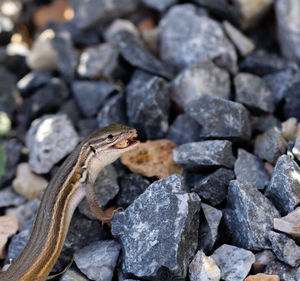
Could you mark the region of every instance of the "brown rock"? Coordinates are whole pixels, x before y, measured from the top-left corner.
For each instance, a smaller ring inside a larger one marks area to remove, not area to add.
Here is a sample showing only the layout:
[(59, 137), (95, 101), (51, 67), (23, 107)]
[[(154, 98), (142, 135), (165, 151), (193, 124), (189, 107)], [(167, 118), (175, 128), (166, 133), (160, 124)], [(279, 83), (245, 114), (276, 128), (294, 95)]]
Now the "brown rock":
[(280, 277), (277, 275), (270, 275), (259, 273), (260, 274), (252, 275), (248, 276), (244, 281), (280, 281)]
[(271, 176), (272, 174), (273, 168), (274, 170), (274, 165), (270, 164), (272, 163), (266, 162), (264, 164), (265, 171), (266, 170), (268, 175)]
[(172, 155), (172, 151), (176, 146), (176, 144), (170, 141), (165, 139), (160, 139), (162, 140), (148, 141), (144, 143), (140, 143), (136, 148), (126, 153), (121, 156), (121, 162), (126, 166), (133, 172), (139, 173), (147, 177), (157, 177), (160, 179), (165, 178), (172, 174), (180, 173), (181, 169), (174, 163)]
[(289, 140), (294, 141), (296, 140), (296, 136), (298, 128), (297, 118), (290, 118), (286, 120), (286, 121), (282, 123), (282, 127), (281, 131), (284, 138), (289, 141)]
[(138, 24), (138, 27), (137, 25), (139, 31), (142, 32), (151, 30), (156, 27), (154, 26), (156, 25), (153, 19), (154, 18), (148, 17), (144, 19)]
[(0, 219), (0, 259), (1, 259), (5, 258), (6, 254), (5, 247), (8, 239), (16, 233), (18, 229), (18, 221), (16, 216), (12, 214), (8, 214), (10, 215), (1, 216)]

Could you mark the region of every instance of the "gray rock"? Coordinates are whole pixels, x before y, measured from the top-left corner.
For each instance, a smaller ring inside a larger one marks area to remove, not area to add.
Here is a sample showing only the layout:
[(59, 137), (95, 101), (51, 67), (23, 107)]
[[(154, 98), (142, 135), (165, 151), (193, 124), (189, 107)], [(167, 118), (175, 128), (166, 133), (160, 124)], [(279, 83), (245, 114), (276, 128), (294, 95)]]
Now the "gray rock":
[(272, 247), (272, 251), (274, 252), (278, 259), (289, 265), (293, 267), (299, 266), (300, 264), (300, 247), (298, 247), (294, 240), (290, 239), (287, 235), (281, 233), (277, 233), (273, 231), (269, 231), (269, 239), (271, 243)]
[(236, 92), (236, 98), (235, 96), (236, 101), (241, 103), (251, 108), (261, 110), (265, 112), (273, 112), (275, 108), (275, 103), (272, 92), (271, 92), (266, 83), (263, 79), (255, 75), (247, 73), (240, 73), (235, 77), (234, 81)]
[(248, 110), (241, 104), (220, 98), (208, 95), (203, 95), (197, 99), (191, 102), (185, 107), (185, 111), (202, 126), (201, 136), (205, 137), (214, 138), (244, 139), (249, 139), (251, 135), (251, 130)]
[(282, 281), (298, 281), (300, 280), (296, 278), (297, 270), (299, 269), (291, 267), (288, 265), (284, 263), (277, 261), (271, 261), (267, 266), (264, 272), (266, 274), (274, 275), (278, 275)]
[(202, 251), (198, 251), (189, 266), (189, 277), (191, 281), (219, 281), (220, 279), (221, 274), (220, 270), (213, 259), (210, 257), (205, 256), (205, 255)]
[(254, 273), (260, 273), (264, 271), (267, 265), (268, 264), (272, 261), (276, 260), (276, 257), (271, 250), (265, 250), (255, 254), (255, 261), (252, 266), (252, 268), (254, 271)]
[(277, 127), (272, 127), (264, 133), (257, 136), (255, 140), (254, 147), (254, 153), (259, 157), (273, 164), (275, 164), (277, 160), (281, 155), (285, 153), (288, 145), (286, 140), (283, 137), (280, 131)]
[(291, 117), (294, 117), (298, 119), (299, 121), (300, 115), (299, 111), (300, 101), (299, 103), (300, 96), (299, 91), (300, 93), (300, 80), (295, 81), (289, 88), (288, 87), (284, 93), (284, 101), (283, 110), (285, 119), (287, 119)]
[(132, 173), (133, 174), (127, 174), (122, 177), (120, 181), (120, 185), (121, 189), (118, 195), (117, 201), (117, 205), (125, 208), (129, 206), (139, 195), (143, 193), (150, 184), (150, 182), (142, 177), (140, 174), (136, 174)]
[(169, 7), (173, 5), (179, 1), (177, 0), (142, 0), (143, 3), (147, 6), (154, 9), (159, 11), (161, 12), (165, 10)]
[(176, 164), (186, 169), (191, 170), (206, 170), (204, 169), (223, 167), (232, 168), (234, 164), (235, 159), (232, 153), (232, 143), (226, 140), (214, 140), (210, 141), (195, 142), (183, 144), (179, 146), (173, 150), (173, 158)]
[(290, 235), (292, 237), (298, 239), (300, 238), (299, 220), (300, 214), (300, 209), (299, 207), (295, 210), (291, 212), (286, 216), (279, 218), (275, 218), (274, 221), (274, 229), (285, 233)]
[(259, 158), (252, 154), (244, 150), (239, 148), (238, 151), (238, 157), (236, 161), (234, 166), (234, 170), (237, 180), (247, 183), (259, 189), (263, 189), (266, 187), (269, 182), (269, 177), (265, 169), (264, 168), (264, 163)]
[(281, 121), (271, 114), (263, 114), (258, 116), (252, 115), (251, 116), (251, 124), (252, 132), (262, 133), (273, 127), (277, 127), (280, 128), (281, 126)]
[(186, 174), (186, 183), (190, 190), (197, 193), (211, 204), (215, 206), (219, 204), (226, 198), (227, 194), (228, 185), (230, 181), (234, 179), (234, 175), (233, 171), (225, 168), (221, 168), (216, 171), (206, 176), (201, 175), (197, 174)]
[(127, 115), (130, 122), (139, 129), (140, 128), (142, 134), (144, 133), (149, 139), (161, 138), (165, 136), (168, 130), (168, 123), (170, 102), (169, 89), (168, 83), (163, 79), (159, 77), (151, 75), (141, 71), (135, 71), (126, 89), (126, 93)]
[(188, 265), (197, 247), (197, 240), (199, 221), (200, 198), (194, 193), (186, 193), (182, 177), (178, 175), (172, 175), (165, 179), (157, 181), (151, 184), (124, 212), (116, 214), (112, 222), (112, 234), (120, 239), (123, 249), (123, 262), (122, 266), (124, 274), (131, 273), (139, 277), (148, 279), (153, 278), (160, 280), (168, 280), (174, 275), (180, 278), (186, 277)]
[(61, 281), (89, 281), (89, 280), (77, 271), (73, 269), (68, 269), (63, 275), (60, 280)]
[(241, 56), (246, 56), (252, 52), (253, 50), (254, 52), (255, 47), (254, 43), (247, 37), (236, 28), (229, 22), (228, 21), (224, 21), (223, 23), (223, 27), (227, 35), (234, 44), (239, 52)]
[(138, 0), (92, 0), (85, 3), (80, 0), (71, 0), (70, 4), (74, 12), (73, 24), (74, 24), (80, 29), (88, 29), (100, 23), (109, 21), (115, 18), (120, 17), (135, 11), (139, 2)]
[(55, 115), (46, 115), (36, 121), (30, 128), (26, 136), (26, 145), (29, 150), (29, 163), (32, 170), (39, 174), (44, 173), (48, 173), (54, 164), (58, 162), (74, 149), (78, 142), (79, 141), (78, 136), (67, 116), (62, 114)]
[(97, 116), (97, 120), (99, 128), (107, 126), (113, 123), (128, 124), (127, 119), (125, 106), (126, 104), (125, 96), (124, 92), (121, 92), (107, 99), (104, 105), (100, 110)]
[(81, 111), (86, 117), (90, 117), (94, 115), (98, 112), (100, 106), (103, 105), (105, 101), (109, 96), (115, 89), (115, 86), (112, 82), (104, 81), (74, 81), (72, 84), (72, 90), (76, 101)]
[(254, 261), (255, 261), (255, 257), (253, 253), (247, 250), (229, 245), (225, 244), (215, 250), (214, 254), (211, 256), (215, 261), (221, 271), (221, 278), (226, 281), (239, 281), (243, 280), (248, 274)]
[(119, 59), (119, 53), (117, 44), (109, 43), (104, 43), (97, 46), (89, 47), (87, 48), (81, 53), (78, 66), (77, 71), (81, 77), (88, 78), (92, 78), (104, 76), (105, 77), (111, 77), (115, 73), (116, 73), (119, 66), (118, 57)]
[(203, 221), (200, 221), (199, 233), (198, 248), (202, 250), (203, 250), (204, 253), (209, 253), (212, 249), (218, 237), (218, 229), (222, 216), (222, 212), (219, 210), (206, 204), (202, 203), (201, 205), (204, 216)]
[(279, 213), (269, 200), (264, 196), (254, 187), (246, 183), (235, 180), (230, 182), (228, 190), (227, 203), (227, 208), (224, 215), (225, 216), (226, 224), (232, 236), (232, 240), (235, 245), (251, 250), (269, 249), (271, 245), (268, 239), (268, 232), (273, 228), (273, 219), (276, 217), (281, 217)]
[(200, 124), (193, 119), (188, 115), (188, 114), (185, 113), (178, 115), (172, 124), (170, 125), (168, 133), (167, 138), (168, 139), (174, 142), (179, 145), (184, 143), (200, 141), (201, 139), (200, 134), (201, 136), (201, 130), (202, 128)]
[(87, 119), (82, 119), (78, 120), (78, 123), (77, 123), (79, 134), (82, 138), (85, 137), (94, 131), (98, 128), (98, 123), (96, 119), (97, 118), (85, 118)]
[(296, 46), (300, 44), (300, 25), (298, 16), (300, 9), (300, 5), (299, 1), (295, 0), (280, 0), (276, 2), (275, 9), (276, 15), (279, 41), (281, 49), (283, 55), (292, 60), (296, 60), (296, 61), (300, 62), (300, 51)]
[(215, 21), (205, 16), (198, 16), (194, 5), (189, 4), (184, 5), (178, 5), (171, 8), (169, 10), (160, 22), (161, 33), (160, 56), (165, 63), (179, 70), (193, 64), (210, 60), (214, 60), (221, 66), (233, 73), (237, 72), (237, 67), (236, 63), (237, 59), (237, 55), (233, 46), (225, 36), (221, 26)]
[(10, 186), (9, 186), (0, 191), (0, 208), (5, 207), (16, 206), (20, 205), (24, 203), (26, 199), (22, 196), (14, 192), (13, 188)]
[(113, 276), (114, 271), (121, 248), (120, 244), (114, 240), (105, 240), (101, 241), (95, 242), (87, 246), (76, 252), (74, 256), (74, 260), (80, 271), (84, 273), (87, 277), (93, 280), (100, 281), (111, 281)]
[(222, 98), (229, 99), (230, 97), (230, 78), (228, 72), (215, 66), (212, 62), (207, 62), (188, 67), (178, 74), (176, 78), (173, 81), (171, 87), (171, 97), (176, 103), (180, 108), (184, 108), (187, 104), (194, 100), (195, 100), (203, 94), (207, 94), (217, 96)]
[(13, 178), (14, 177), (17, 165), (20, 159), (22, 146), (21, 145), (18, 141), (14, 139), (10, 139), (6, 140), (2, 139), (4, 140), (0, 140), (0, 146), (1, 158), (5, 159), (3, 175), (1, 172), (0, 177), (0, 189), (5, 187)]
[(300, 202), (300, 192), (299, 188), (300, 180), (300, 169), (296, 162), (286, 155), (282, 155), (278, 160), (272, 173), (271, 179), (269, 184), (265, 192), (265, 196), (269, 198), (281, 213), (283, 216), (290, 212), (294, 210), (294, 208), (298, 206)]

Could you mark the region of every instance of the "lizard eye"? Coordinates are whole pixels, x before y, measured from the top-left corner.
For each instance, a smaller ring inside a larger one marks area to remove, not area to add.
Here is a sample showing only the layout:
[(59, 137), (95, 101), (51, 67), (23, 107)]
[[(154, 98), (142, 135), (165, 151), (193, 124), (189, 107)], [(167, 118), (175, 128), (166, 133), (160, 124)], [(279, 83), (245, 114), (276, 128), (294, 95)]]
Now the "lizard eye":
[(92, 152), (96, 154), (96, 149), (92, 146), (90, 146), (90, 148), (92, 151)]
[(113, 138), (113, 135), (111, 134), (110, 134), (106, 137), (110, 140), (114, 139)]

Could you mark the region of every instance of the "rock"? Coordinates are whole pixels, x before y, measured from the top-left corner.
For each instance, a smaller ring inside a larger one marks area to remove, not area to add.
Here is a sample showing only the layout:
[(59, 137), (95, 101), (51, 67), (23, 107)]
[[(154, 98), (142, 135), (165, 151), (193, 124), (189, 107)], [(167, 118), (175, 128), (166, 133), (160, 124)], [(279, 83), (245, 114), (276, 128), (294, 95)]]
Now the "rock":
[(9, 73), (5, 68), (1, 66), (0, 69), (0, 81), (2, 81), (0, 84), (0, 93), (1, 91), (0, 100), (0, 111), (5, 111), (8, 115), (12, 115), (16, 110), (19, 97), (18, 96), (18, 90), (16, 86), (15, 87), (16, 79), (13, 74)]
[(265, 133), (258, 135), (255, 140), (254, 147), (254, 153), (259, 157), (268, 161), (273, 164), (275, 164), (278, 158), (283, 154), (284, 154), (288, 146), (286, 141), (283, 137), (280, 131), (277, 127), (273, 127), (265, 132)]
[(187, 193), (183, 184), (183, 178), (177, 175), (173, 175), (165, 179), (154, 182), (147, 188), (145, 192), (136, 199), (124, 212), (116, 214), (112, 222), (112, 234), (120, 239), (123, 249), (123, 260), (122, 269), (125, 274), (132, 273), (138, 277), (147, 279), (154, 277), (160, 280), (163, 275), (165, 280), (168, 280), (174, 276), (181, 278), (186, 277), (189, 262), (194, 254), (197, 247), (197, 240), (199, 219), (200, 199), (195, 193)]
[(292, 152), (299, 161), (300, 157), (300, 136), (298, 136), (295, 143), (293, 148), (292, 151)]
[(297, 269), (298, 268), (294, 268), (287, 265), (278, 261), (273, 261), (268, 264), (266, 269), (264, 273), (269, 274), (278, 275), (280, 278), (280, 280), (287, 281), (299, 281), (296, 279)]
[(281, 213), (282, 215), (286, 215), (288, 213), (292, 211), (299, 205), (300, 201), (300, 192), (299, 188), (300, 180), (300, 169), (296, 162), (286, 155), (282, 155), (278, 160), (273, 171), (271, 179), (269, 184), (265, 192), (265, 196), (269, 198)]
[(300, 247), (296, 244), (294, 240), (290, 239), (287, 235), (281, 233), (277, 233), (273, 231), (269, 231), (269, 239), (271, 243), (272, 247), (272, 251), (274, 252), (278, 259), (289, 265), (293, 267), (299, 267), (300, 263)]
[(146, 0), (142, 0), (143, 3), (147, 6), (156, 10), (160, 12), (162, 12), (168, 8), (169, 7), (177, 3), (179, 1), (177, 0)]
[(234, 166), (234, 170), (237, 180), (247, 183), (259, 189), (263, 189), (266, 187), (269, 182), (269, 177), (265, 169), (264, 168), (264, 164), (259, 158), (252, 154), (240, 148), (238, 150), (238, 157), (236, 161)]
[(17, 206), (22, 204), (25, 202), (25, 198), (24, 197), (19, 195), (13, 191), (12, 186), (11, 188), (10, 186), (5, 188), (0, 191), (0, 208), (13, 206)]
[(219, 204), (226, 198), (227, 194), (228, 185), (230, 181), (234, 179), (234, 174), (232, 170), (227, 169), (223, 168), (219, 168), (218, 170), (206, 176), (198, 174), (194, 174), (188, 173), (185, 178), (186, 178), (186, 183), (189, 188), (192, 192), (195, 192), (214, 206)]
[(214, 254), (211, 256), (215, 261), (221, 271), (221, 278), (226, 281), (233, 280), (244, 280), (251, 268), (251, 267), (255, 260), (255, 257), (253, 253), (247, 250), (229, 245), (225, 244), (215, 250)]
[(72, 84), (72, 88), (73, 94), (78, 105), (81, 111), (85, 117), (90, 117), (96, 115), (101, 105), (104, 105), (105, 101), (109, 96), (115, 89), (115, 86), (112, 82), (104, 81), (74, 81)]
[(191, 281), (219, 281), (221, 277), (221, 273), (220, 270), (213, 259), (213, 258), (205, 256), (205, 255), (202, 251), (198, 251), (189, 266), (189, 277)]
[(79, 134), (82, 138), (90, 134), (94, 131), (99, 128), (98, 125), (96, 118), (87, 118), (85, 119), (80, 119), (78, 122), (78, 128)]
[(42, 177), (32, 173), (28, 164), (29, 163), (20, 163), (17, 167), (16, 173), (16, 177), (13, 182), (13, 186), (15, 191), (30, 200), (35, 198), (39, 196), (46, 188), (49, 182)]
[(199, 248), (205, 253), (207, 253), (211, 251), (218, 237), (218, 228), (222, 217), (222, 213), (221, 211), (206, 204), (202, 203), (201, 205), (204, 216), (204, 221), (200, 221), (198, 247)]
[(5, 137), (10, 135), (11, 129), (11, 121), (8, 115), (4, 112), (0, 111), (0, 137)]
[(114, 271), (120, 251), (121, 247), (119, 243), (113, 240), (107, 240), (95, 242), (83, 248), (75, 253), (74, 258), (76, 264), (81, 271), (89, 278), (98, 281), (108, 281), (112, 280), (113, 275)]
[(18, 221), (16, 217), (12, 214), (4, 216), (0, 216), (0, 258), (3, 259), (5, 258), (6, 254), (6, 244), (8, 240), (8, 238), (12, 237), (17, 231), (18, 229)]
[(3, 15), (2, 13), (2, 9), (1, 8), (0, 23), (0, 30), (1, 28), (0, 35), (0, 45), (5, 45), (9, 44), (15, 28), (15, 25), (13, 21), (8, 17)]
[(279, 119), (277, 119), (274, 115), (270, 114), (260, 114), (259, 116), (251, 115), (251, 124), (252, 132), (255, 133), (260, 133), (264, 132), (273, 127), (277, 127), (279, 128), (281, 127), (281, 123)]
[(142, 177), (140, 174), (126, 174), (121, 178), (120, 185), (121, 188), (117, 199), (117, 205), (125, 208), (129, 206), (139, 195), (143, 193), (150, 184), (150, 182)]
[(284, 122), (282, 122), (282, 126), (281, 131), (282, 135), (287, 141), (291, 141), (295, 142), (296, 138), (296, 136), (298, 129), (298, 123), (296, 118), (290, 118)]
[(180, 70), (193, 64), (210, 60), (215, 60), (220, 66), (225, 68), (232, 73), (236, 73), (237, 69), (237, 55), (233, 46), (225, 36), (221, 26), (215, 21), (205, 16), (201, 16), (197, 15), (196, 7), (190, 4), (178, 5), (169, 9), (160, 22), (161, 32), (160, 56), (164, 62), (177, 70)]
[(2, 188), (10, 182), (13, 178), (15, 174), (16, 167), (21, 155), (21, 149), (22, 149), (21, 145), (17, 140), (13, 139), (10, 139), (6, 140), (0, 140), (0, 189)]
[(234, 78), (234, 82), (236, 91), (236, 101), (241, 103), (253, 109), (257, 109), (266, 112), (272, 113), (275, 108), (275, 102), (272, 93), (268, 87), (265, 81), (259, 77), (252, 74), (246, 73), (240, 73)]
[(223, 23), (223, 27), (227, 35), (234, 44), (242, 57), (246, 56), (252, 52), (253, 50), (254, 52), (255, 47), (254, 43), (236, 28), (229, 22), (228, 21), (224, 21)]
[(295, 60), (300, 62), (300, 52), (296, 46), (300, 44), (300, 25), (298, 17), (300, 10), (300, 3), (296, 0), (279, 0), (281, 1), (276, 1), (275, 8), (277, 22), (278, 34), (279, 41), (282, 53), (285, 56), (291, 60)]
[(84, 3), (79, 0), (71, 0), (70, 4), (74, 12), (73, 24), (79, 28), (85, 30), (95, 26), (99, 23), (107, 22), (115, 18), (121, 17), (125, 15), (135, 11), (139, 2), (138, 0), (112, 0), (94, 0)]
[(299, 121), (300, 117), (299, 110), (298, 110), (300, 105), (299, 103), (300, 93), (299, 95), (300, 84), (300, 80), (296, 81), (298, 82), (294, 82), (289, 88), (288, 87), (284, 93), (284, 101), (283, 110), (285, 119), (287, 119), (290, 117), (294, 117), (298, 119)]
[(202, 96), (188, 104), (185, 108), (186, 113), (188, 114), (202, 126), (201, 136), (208, 138), (218, 138), (241, 139), (249, 139), (251, 135), (251, 129), (250, 125), (249, 114), (245, 107), (239, 103), (208, 95), (202, 95)]
[(202, 128), (200, 124), (193, 119), (188, 115), (188, 114), (184, 113), (178, 115), (169, 128), (168, 134), (167, 135), (167, 139), (169, 139), (179, 145), (185, 143), (192, 142), (196, 142), (201, 140), (200, 133)]
[(184, 168), (190, 170), (204, 170), (214, 168), (223, 167), (232, 168), (234, 164), (235, 159), (232, 153), (232, 143), (226, 140), (207, 140), (209, 141), (196, 142), (183, 144), (179, 146), (173, 150), (173, 156), (175, 163)]
[(174, 143), (168, 140), (160, 139), (162, 140), (148, 141), (144, 143), (140, 143), (136, 148), (126, 153), (122, 154), (121, 159), (122, 164), (126, 166), (133, 172), (139, 173), (147, 177), (157, 177), (160, 179), (165, 178), (173, 174), (180, 173), (180, 168), (174, 163), (172, 155), (172, 151), (176, 146)]
[(35, 91), (36, 90), (46, 85), (52, 77), (51, 73), (47, 71), (40, 71), (36, 70), (38, 71), (33, 71), (26, 74), (23, 78), (18, 81), (17, 85), (18, 89), (22, 95), (28, 95)]
[(81, 77), (86, 78), (92, 78), (104, 76), (105, 77), (112, 77), (118, 70), (119, 64), (118, 59), (119, 57), (119, 53), (117, 44), (111, 43), (104, 43), (97, 46), (88, 47), (81, 53), (78, 66), (77, 71)]
[(230, 182), (228, 190), (227, 201), (227, 209), (225, 209), (225, 218), (226, 224), (231, 234), (234, 245), (255, 251), (263, 249), (269, 249), (271, 245), (268, 239), (268, 232), (273, 228), (273, 219), (276, 217), (281, 217), (279, 213), (269, 200), (265, 197), (255, 188), (248, 184), (235, 180)]
[(258, 273), (260, 274), (252, 275), (248, 276), (245, 280), (246, 281), (280, 281), (280, 277), (277, 275), (267, 275), (262, 273)]
[(230, 99), (230, 78), (228, 72), (216, 66), (211, 62), (207, 62), (189, 66), (191, 67), (186, 68), (176, 76), (176, 78), (172, 81), (171, 90), (171, 97), (176, 103), (178, 107), (183, 108), (188, 105), (191, 101), (196, 100), (202, 95), (205, 94), (211, 95), (226, 99)]
[[(131, 65), (140, 69), (165, 78), (170, 78), (170, 75), (165, 67), (148, 49), (145, 43), (139, 35), (139, 33), (132, 24), (130, 21), (128, 24), (122, 24), (125, 20), (117, 20), (111, 25), (106, 33), (106, 37), (109, 42), (116, 43), (123, 58)], [(128, 28), (127, 26), (131, 26)]]
[(164, 137), (168, 130), (168, 123), (170, 103), (169, 88), (168, 83), (163, 79), (159, 77), (150, 75), (150, 74), (140, 71), (135, 71), (129, 83), (126, 88), (126, 93), (127, 115), (129, 120), (137, 129), (141, 129), (142, 135), (144, 132), (147, 138), (154, 139)]
[(44, 173), (48, 173), (52, 167), (69, 153), (73, 151), (79, 140), (78, 136), (66, 115), (60, 114), (55, 115), (46, 115), (34, 122), (30, 128), (26, 136), (26, 145), (29, 150), (29, 164), (31, 169), (38, 174)]
[(109, 98), (105, 101), (105, 103), (98, 113), (97, 118), (98, 126), (99, 128), (107, 126), (113, 123), (128, 124), (127, 119), (125, 105), (126, 103), (125, 96), (124, 92), (121, 92)]
[(33, 70), (44, 71), (52, 71), (57, 69), (59, 61), (59, 56), (54, 44), (53, 40), (55, 36), (54, 30), (50, 29), (46, 29), (37, 37), (33, 43), (32, 47), (26, 58), (26, 62), (29, 67)]
[(72, 269), (68, 269), (62, 276), (60, 280), (61, 281), (88, 281), (88, 279), (78, 272), (76, 270)]
[(255, 261), (253, 265), (252, 266), (253, 270), (255, 273), (262, 272), (265, 270), (267, 263), (268, 265), (271, 261), (276, 260), (276, 257), (271, 250), (265, 250), (255, 254)]

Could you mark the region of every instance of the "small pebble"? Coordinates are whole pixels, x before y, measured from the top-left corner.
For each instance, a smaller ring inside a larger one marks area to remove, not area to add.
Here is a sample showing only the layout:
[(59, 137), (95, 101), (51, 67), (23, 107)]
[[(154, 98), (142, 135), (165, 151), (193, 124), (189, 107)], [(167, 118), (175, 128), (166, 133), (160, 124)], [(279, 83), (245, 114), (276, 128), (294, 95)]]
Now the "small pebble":
[(17, 231), (18, 229), (18, 221), (15, 215), (11, 214), (8, 215), (0, 217), (0, 258), (3, 259), (5, 258), (6, 254), (6, 244), (8, 240), (8, 238), (12, 237)]
[(264, 250), (255, 254), (255, 261), (252, 266), (253, 269), (255, 273), (263, 272), (265, 270), (267, 263), (268, 265), (271, 261), (276, 260), (276, 257), (271, 250)]
[(284, 122), (282, 122), (281, 127), (282, 125), (281, 132), (283, 137), (288, 141), (295, 141), (296, 139), (296, 135), (298, 128), (298, 122), (296, 118), (290, 118)]
[(11, 121), (8, 115), (4, 112), (0, 111), (0, 137), (2, 137), (9, 136), (11, 129)]
[(269, 275), (261, 273), (255, 275), (251, 275), (249, 276), (244, 280), (247, 281), (280, 281), (280, 277), (277, 275)]
[(68, 269), (62, 276), (60, 280), (61, 281), (88, 281), (88, 280), (84, 275), (73, 269)]

